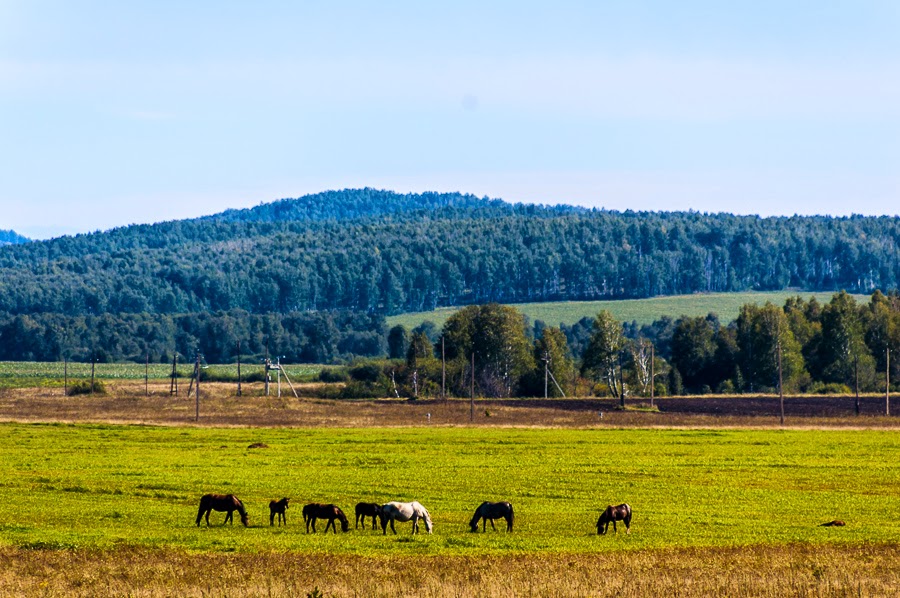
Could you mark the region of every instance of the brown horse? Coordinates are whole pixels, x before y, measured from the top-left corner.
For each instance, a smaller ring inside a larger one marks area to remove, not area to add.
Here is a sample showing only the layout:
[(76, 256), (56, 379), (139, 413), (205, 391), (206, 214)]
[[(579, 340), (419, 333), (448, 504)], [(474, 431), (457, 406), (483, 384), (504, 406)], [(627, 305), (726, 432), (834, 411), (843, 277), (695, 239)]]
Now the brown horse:
[(277, 513), (279, 525), (283, 522), (286, 527), (286, 509), (288, 508), (289, 498), (283, 498), (278, 501), (273, 500), (269, 502), (270, 514), (270, 526), (274, 525), (274, 521)]
[(340, 520), (343, 532), (349, 531), (349, 522), (342, 510), (333, 504), (310, 503), (304, 506), (302, 511), (304, 519), (306, 523), (307, 533), (309, 533), (311, 525), (314, 534), (316, 531), (316, 519), (327, 519), (328, 523), (325, 529), (326, 534), (330, 526), (336, 534), (336, 530), (335, 519)]
[(206, 520), (207, 526), (209, 526), (209, 515), (212, 510), (220, 512), (228, 512), (223, 524), (231, 522), (233, 525), (233, 512), (238, 511), (244, 526), (248, 526), (248, 515), (242, 502), (235, 495), (207, 494), (201, 497), (198, 513), (196, 520), (196, 525), (199, 526), (204, 515)]
[(624, 503), (616, 506), (609, 505), (601, 514), (597, 522), (597, 530), (598, 534), (605, 534), (608, 530), (610, 522), (613, 524), (614, 530), (617, 534), (616, 521), (624, 521), (626, 528), (626, 533), (630, 533), (630, 525), (632, 517), (632, 512), (631, 507)]
[(357, 530), (361, 519), (364, 528), (366, 524), (365, 520), (367, 517), (372, 517), (372, 530), (376, 529), (376, 521), (381, 519), (381, 504), (360, 502), (355, 506), (356, 524)]
[(479, 520), (483, 520), (483, 531), (485, 531), (488, 520), (495, 532), (494, 519), (503, 518), (507, 521), (507, 532), (511, 532), (513, 527), (514, 514), (512, 505), (508, 502), (491, 502), (485, 501), (477, 508), (473, 517), (469, 524), (472, 532), (477, 532), (477, 528)]

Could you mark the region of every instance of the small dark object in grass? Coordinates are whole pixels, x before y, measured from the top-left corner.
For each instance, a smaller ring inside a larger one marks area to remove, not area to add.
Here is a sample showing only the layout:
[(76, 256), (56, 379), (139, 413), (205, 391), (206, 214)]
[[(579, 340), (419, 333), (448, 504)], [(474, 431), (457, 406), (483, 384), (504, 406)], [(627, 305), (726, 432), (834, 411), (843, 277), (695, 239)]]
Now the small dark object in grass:
[(270, 447), (266, 443), (260, 442), (259, 442), (248, 445), (248, 449), (257, 449), (268, 448)]
[(839, 526), (844, 526), (847, 524), (842, 520), (838, 520), (836, 519), (819, 525), (822, 526), (832, 527)]

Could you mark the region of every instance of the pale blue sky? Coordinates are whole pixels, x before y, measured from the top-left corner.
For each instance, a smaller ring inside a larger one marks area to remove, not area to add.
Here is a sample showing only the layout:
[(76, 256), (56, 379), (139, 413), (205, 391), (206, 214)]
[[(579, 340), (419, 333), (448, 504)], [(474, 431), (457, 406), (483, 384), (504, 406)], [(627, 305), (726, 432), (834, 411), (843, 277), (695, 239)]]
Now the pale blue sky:
[(514, 201), (575, 204), (620, 209), (725, 211), (764, 214), (899, 214), (900, 207), (900, 1), (753, 1), (491, 2), (459, 0), (439, 7), (420, 2), (304, 2), (0, 0), (0, 226), (36, 238), (201, 215), (336, 188), (367, 186), (405, 191), (462, 191)]

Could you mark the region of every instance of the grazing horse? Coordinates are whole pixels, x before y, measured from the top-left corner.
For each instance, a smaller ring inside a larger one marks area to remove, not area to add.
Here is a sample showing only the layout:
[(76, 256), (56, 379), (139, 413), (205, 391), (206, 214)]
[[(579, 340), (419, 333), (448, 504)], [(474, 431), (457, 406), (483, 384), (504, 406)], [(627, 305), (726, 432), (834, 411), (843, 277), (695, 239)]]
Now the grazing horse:
[(500, 518), (504, 518), (507, 523), (507, 532), (511, 532), (513, 527), (514, 514), (512, 505), (508, 502), (491, 502), (485, 501), (476, 509), (473, 517), (469, 524), (472, 532), (477, 532), (478, 523), (480, 519), (483, 521), (483, 531), (486, 531), (487, 522), (490, 521), (493, 530), (496, 531), (494, 520)]
[(330, 526), (336, 535), (336, 529), (335, 520), (340, 520), (343, 532), (349, 531), (349, 522), (342, 510), (333, 504), (310, 503), (303, 507), (303, 516), (306, 523), (307, 533), (309, 533), (311, 525), (314, 534), (316, 531), (316, 519), (327, 519), (328, 523), (325, 529), (325, 533)]
[(279, 525), (283, 523), (286, 527), (286, 510), (289, 505), (289, 498), (283, 498), (278, 501), (273, 500), (269, 502), (270, 514), (270, 526), (274, 525), (276, 513), (278, 517)]
[(209, 515), (212, 510), (220, 512), (228, 512), (223, 524), (231, 522), (233, 525), (233, 513), (236, 509), (240, 515), (243, 526), (248, 526), (248, 515), (242, 502), (233, 495), (207, 494), (201, 497), (196, 523), (199, 527), (204, 514), (206, 522), (209, 527)]
[(626, 528), (626, 533), (630, 533), (630, 525), (632, 517), (632, 512), (631, 507), (624, 503), (616, 506), (609, 505), (601, 514), (597, 523), (597, 530), (598, 534), (605, 534), (608, 530), (610, 522), (613, 524), (614, 530), (617, 534), (616, 521), (624, 521)]
[(395, 521), (405, 522), (412, 520), (413, 524), (413, 534), (418, 533), (419, 530), (418, 523), (419, 518), (424, 520), (427, 533), (432, 533), (432, 522), (429, 512), (419, 503), (415, 501), (406, 503), (393, 501), (382, 505), (381, 523), (384, 535), (386, 532), (387, 526), (389, 522), (392, 530), (396, 535)]
[(355, 505), (356, 527), (358, 530), (360, 521), (362, 521), (363, 526), (365, 529), (366, 521), (366, 517), (372, 517), (372, 530), (376, 529), (376, 520), (381, 518), (381, 505), (374, 503), (369, 503), (361, 502)]

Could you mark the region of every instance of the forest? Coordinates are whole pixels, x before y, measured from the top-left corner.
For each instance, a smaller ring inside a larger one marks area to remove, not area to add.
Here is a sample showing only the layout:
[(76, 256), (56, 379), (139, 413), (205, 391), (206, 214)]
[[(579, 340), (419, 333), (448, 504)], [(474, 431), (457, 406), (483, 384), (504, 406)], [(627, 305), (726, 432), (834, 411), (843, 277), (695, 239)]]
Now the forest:
[(875, 292), (868, 303), (859, 303), (847, 292), (836, 293), (827, 304), (792, 296), (783, 306), (746, 304), (735, 321), (721, 323), (715, 313), (704, 317), (663, 318), (645, 326), (618, 322), (605, 310), (592, 319), (586, 318), (572, 326), (550, 327), (539, 321), (530, 324), (515, 308), (493, 304), (466, 307), (451, 316), (441, 331), (425, 325), (409, 333), (399, 325), (388, 332), (389, 361), (380, 368), (351, 368), (347, 392), (356, 395), (436, 396), (445, 375), (450, 393), (465, 397), (474, 386), (478, 395), (500, 397), (523, 396), (600, 395), (624, 398), (692, 394), (772, 393), (782, 389), (787, 393), (848, 394), (855, 392), (884, 392), (888, 370), (896, 386), (900, 359), (890, 357), (900, 351), (900, 294)]
[(0, 315), (59, 314), (69, 316), (214, 313), (241, 310), (257, 315), (328, 311), (349, 311), (388, 315), (443, 306), (542, 301), (631, 298), (718, 291), (796, 289), (870, 294), (876, 289), (895, 289), (900, 281), (900, 219), (884, 217), (761, 217), (689, 212), (619, 212), (563, 206), (523, 205), (459, 194), (402, 195), (386, 191), (363, 189), (334, 191), (196, 219), (123, 227), (108, 231), (0, 247)]

